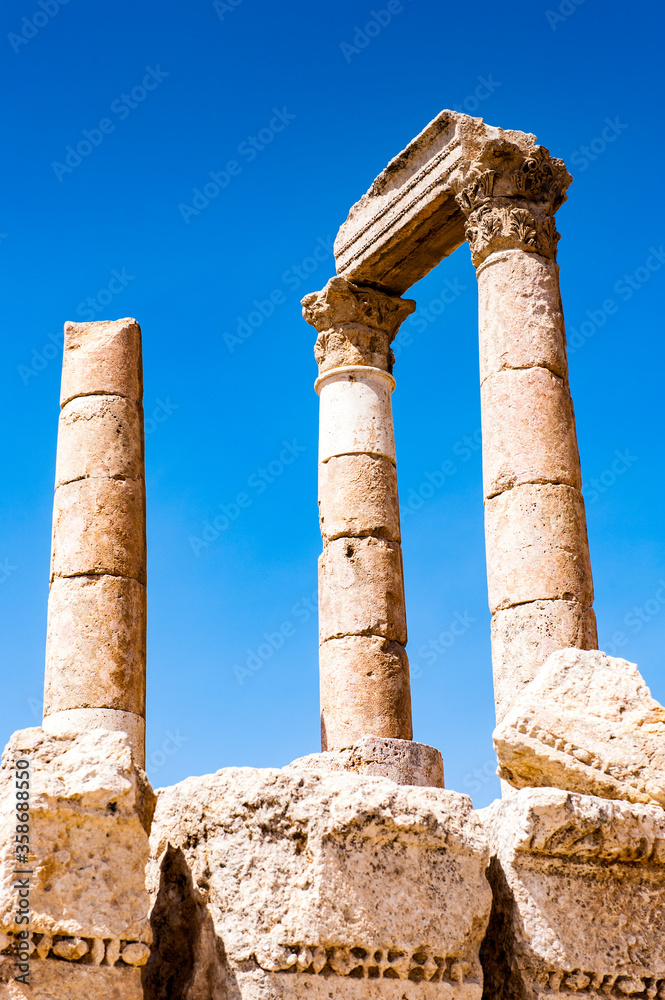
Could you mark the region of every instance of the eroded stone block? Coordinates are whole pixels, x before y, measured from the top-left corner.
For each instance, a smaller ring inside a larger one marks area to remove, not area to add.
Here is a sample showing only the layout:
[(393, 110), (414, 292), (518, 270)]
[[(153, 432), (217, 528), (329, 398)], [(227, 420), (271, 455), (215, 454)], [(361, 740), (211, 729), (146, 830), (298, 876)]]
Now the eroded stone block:
[(525, 253), (519, 249), (492, 254), (478, 270), (480, 372), (482, 382), (489, 376), (502, 370), (544, 367), (567, 382), (568, 371), (564, 322), (559, 285), (559, 268), (555, 262), (534, 253)]
[(407, 641), (401, 550), (398, 543), (371, 538), (339, 538), (327, 544), (319, 560), (320, 641), (350, 635), (373, 635), (396, 641), (405, 646)]
[(141, 335), (140, 327), (134, 319), (128, 318), (114, 321), (98, 321), (87, 323), (66, 322), (64, 335), (63, 374), (61, 388), (61, 407), (76, 396), (96, 394), (121, 395), (140, 402), (143, 394)]
[[(491, 895), (484, 875), (488, 848), (468, 797), (438, 789), (399, 786), (386, 779), (350, 775), (230, 768), (161, 790), (153, 826), (150, 882), (154, 895), (153, 922), (161, 926), (146, 973), (164, 976), (183, 956), (159, 951), (161, 942), (182, 941), (182, 951), (193, 956), (191, 977), (208, 975), (210, 995), (221, 979), (231, 995), (246, 998), (355, 997), (424, 998), (439, 996), (480, 999), (482, 991), (478, 951), (488, 917)], [(181, 937), (182, 920), (191, 929), (189, 940)]]
[(319, 654), (320, 672), (322, 749), (332, 750), (353, 745), (364, 736), (397, 737), (400, 741), (412, 739), (410, 680), (407, 654), (402, 644), (374, 635), (333, 638), (321, 644)]
[(343, 749), (312, 754), (293, 761), (285, 770), (352, 772), (358, 774), (389, 778), (399, 784), (444, 788), (444, 769), (441, 754), (436, 748), (407, 739), (384, 738), (365, 736), (352, 746)]
[(583, 497), (577, 489), (563, 485), (522, 485), (485, 501), (485, 520), (489, 603), (492, 612), (518, 604), (546, 599), (573, 600), (592, 606), (593, 590)]
[(114, 709), (145, 716), (146, 588), (134, 579), (106, 575), (55, 578), (50, 590), (46, 656), (45, 699), (45, 714), (63, 710), (95, 707)]
[(665, 996), (665, 813), (660, 807), (616, 802), (547, 788), (525, 789), (483, 811), (493, 857), (488, 872), (494, 895), (492, 915), (482, 954), (486, 994), (494, 1000), (583, 997), (587, 1000), (632, 996), (653, 998)]
[(516, 787), (550, 786), (609, 798), (656, 804), (665, 807), (665, 710), (651, 695), (635, 664), (595, 650), (566, 649), (553, 653), (513, 705), (494, 735), (500, 768), (499, 776)]
[(563, 648), (597, 649), (596, 619), (593, 609), (577, 602), (556, 600), (523, 604), (495, 612), (491, 625), (493, 674), (497, 722), (501, 721), (512, 704), (521, 694), (551, 653)]
[(142, 481), (134, 480), (84, 479), (61, 486), (55, 492), (53, 521), (52, 578), (104, 574), (127, 577), (146, 584), (145, 489)]
[(319, 506), (321, 533), (325, 541), (344, 536), (363, 536), (368, 535), (393, 541), (400, 541), (400, 528), (397, 477), (395, 466), (388, 459), (371, 455), (345, 455), (332, 458), (319, 466)]
[(568, 387), (546, 368), (529, 368), (518, 370), (504, 370), (488, 377), (481, 386), (484, 495), (488, 498), (519, 485), (551, 483), (566, 484), (579, 490), (582, 486), (572, 401)]
[[(145, 884), (149, 829), (155, 800), (145, 775), (134, 767), (127, 735), (100, 730), (55, 736), (37, 727), (16, 732), (4, 751), (0, 778), (0, 926), (3, 957), (0, 979), (8, 967), (21, 927), (16, 921), (17, 910), (16, 867), (30, 870), (30, 943), (35, 992), (24, 995), (66, 1000), (78, 997), (134, 997), (139, 979), (133, 970), (146, 960), (152, 938), (149, 916), (149, 899)], [(30, 761), (30, 848), (27, 865), (16, 841), (16, 762)], [(11, 999), (25, 994), (8, 992)], [(126, 977), (110, 975), (117, 971)]]
[(84, 478), (140, 479), (144, 473), (143, 442), (143, 417), (141, 405), (134, 400), (119, 396), (94, 395), (74, 398), (62, 409), (59, 422), (56, 470), (56, 486)]

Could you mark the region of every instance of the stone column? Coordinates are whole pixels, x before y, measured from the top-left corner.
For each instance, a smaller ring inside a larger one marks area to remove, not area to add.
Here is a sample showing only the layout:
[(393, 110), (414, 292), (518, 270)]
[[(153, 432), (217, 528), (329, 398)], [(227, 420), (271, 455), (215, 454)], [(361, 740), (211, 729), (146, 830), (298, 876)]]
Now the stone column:
[(556, 260), (557, 233), (553, 217), (571, 180), (562, 161), (551, 158), (544, 147), (535, 147), (531, 156), (504, 140), (488, 141), (466, 178), (457, 200), (467, 218), (466, 234), (478, 276), (484, 493), (489, 601), (492, 614), (492, 653), (498, 722), (550, 653), (562, 647), (597, 648), (592, 580), (573, 406), (569, 390), (565, 334)]
[(412, 740), (412, 727), (401, 545), (391, 397), (395, 382), (391, 373), (393, 357), (390, 345), (402, 322), (414, 309), (416, 304), (336, 277), (322, 291), (303, 298), (303, 317), (319, 331), (315, 351), (320, 373), (315, 386), (320, 398), (319, 489), (320, 524), (324, 547), (319, 566), (321, 721), (323, 750), (340, 750), (367, 736)]
[(100, 728), (125, 731), (130, 737), (137, 765), (144, 766), (145, 751), (146, 565), (144, 451), (142, 392), (141, 330), (133, 318), (110, 322), (66, 323), (65, 333), (54, 508), (50, 595), (48, 613), (44, 714), (44, 729), (52, 733)]

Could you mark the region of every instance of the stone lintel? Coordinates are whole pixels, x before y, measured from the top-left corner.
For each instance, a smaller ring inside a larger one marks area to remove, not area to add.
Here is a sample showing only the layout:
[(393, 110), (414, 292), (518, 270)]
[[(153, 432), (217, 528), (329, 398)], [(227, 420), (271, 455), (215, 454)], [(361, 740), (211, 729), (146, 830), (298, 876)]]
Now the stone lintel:
[[(535, 166), (539, 184), (542, 179), (540, 168), (545, 163), (548, 178), (553, 177), (556, 189), (553, 212), (565, 198), (565, 187), (570, 180), (561, 161), (551, 159), (547, 150), (537, 145), (535, 135), (486, 125), (483, 120), (445, 109), (378, 175), (368, 191), (352, 208), (335, 241), (337, 273), (355, 282), (373, 284), (391, 293), (400, 295), (465, 241), (470, 205), (464, 202), (464, 191), (470, 181), (474, 185), (491, 168), (509, 162), (511, 176), (517, 165), (518, 185), (499, 185), (493, 193), (503, 199), (515, 197), (521, 202), (540, 198), (542, 185), (537, 191), (530, 190), (530, 181), (523, 185), (522, 167), (526, 176)], [(477, 204), (478, 193), (474, 189), (471, 194), (473, 203)]]

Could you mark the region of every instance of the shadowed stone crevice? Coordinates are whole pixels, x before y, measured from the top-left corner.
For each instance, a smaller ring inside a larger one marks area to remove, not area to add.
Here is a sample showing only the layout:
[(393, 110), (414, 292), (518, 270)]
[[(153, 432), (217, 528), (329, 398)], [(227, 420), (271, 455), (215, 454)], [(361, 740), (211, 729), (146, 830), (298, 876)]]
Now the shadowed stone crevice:
[(194, 887), (191, 873), (182, 850), (169, 844), (161, 862), (159, 890), (152, 911), (151, 920), (154, 942), (150, 958), (144, 969), (142, 978), (145, 1000), (235, 1000), (241, 996), (229, 972), (222, 941), (215, 934), (212, 919), (200, 894)]

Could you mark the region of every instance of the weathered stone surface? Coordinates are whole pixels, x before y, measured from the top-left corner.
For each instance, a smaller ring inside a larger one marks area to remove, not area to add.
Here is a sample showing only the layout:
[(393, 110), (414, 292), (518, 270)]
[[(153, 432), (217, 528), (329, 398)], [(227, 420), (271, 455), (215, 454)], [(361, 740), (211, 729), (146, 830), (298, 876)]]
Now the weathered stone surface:
[(317, 383), (320, 397), (319, 462), (326, 462), (332, 457), (347, 454), (371, 454), (385, 457), (394, 463), (396, 459), (391, 400), (391, 394), (395, 384), (393, 377), (377, 370), (363, 367), (322, 376), (324, 380)]
[(119, 396), (94, 395), (75, 398), (65, 405), (60, 414), (56, 468), (56, 488), (65, 483), (84, 478), (140, 479), (144, 472), (142, 407), (134, 400)]
[(598, 644), (595, 613), (592, 608), (577, 602), (556, 600), (552, 601), (537, 601), (498, 611), (492, 618), (491, 628), (494, 687), (497, 722), (501, 721), (512, 704), (521, 694), (551, 653), (562, 648), (596, 649)]
[(490, 837), (493, 858), (488, 871), (494, 894), (492, 915), (482, 954), (487, 996), (500, 1000), (582, 996), (590, 1000), (631, 995), (654, 998), (665, 995), (665, 813), (659, 807), (615, 802), (549, 789), (525, 789), (481, 812)]
[(143, 585), (132, 579), (107, 575), (57, 578), (53, 581), (49, 598), (49, 621), (47, 633), (45, 690), (45, 715), (68, 708), (110, 708), (145, 715), (146, 591)]
[(338, 750), (312, 754), (293, 761), (285, 770), (324, 772), (350, 772), (358, 774), (389, 778), (399, 784), (444, 788), (444, 769), (442, 757), (437, 749), (411, 740), (374, 737), (365, 737), (352, 746)]
[[(155, 947), (145, 972), (148, 991), (155, 976), (208, 976), (208, 994), (178, 993), (182, 997), (300, 998), (409, 998), (442, 996), (480, 1000), (482, 985), (477, 955), (489, 912), (490, 894), (484, 874), (488, 848), (468, 797), (438, 789), (399, 786), (386, 779), (343, 774), (229, 768), (161, 790), (153, 826), (150, 882), (154, 896)], [(214, 992), (221, 979), (229, 993)], [(177, 940), (181, 948), (167, 950)]]
[(353, 745), (365, 736), (394, 737), (401, 742), (412, 738), (411, 705), (408, 659), (402, 644), (374, 635), (351, 635), (322, 642), (320, 648), (321, 742), (322, 750), (333, 750)]
[[(155, 798), (144, 774), (133, 767), (129, 739), (123, 734), (100, 730), (57, 737), (35, 728), (15, 732), (5, 750), (0, 775), (0, 929), (14, 935), (20, 928), (15, 921), (17, 902), (14, 871), (18, 857), (15, 840), (15, 763), (23, 758), (30, 761), (30, 877), (31, 933), (48, 936), (48, 943), (36, 942), (44, 959), (50, 952), (72, 961), (99, 953), (99, 943), (112, 938), (120, 944), (150, 943), (149, 901), (145, 885), (145, 867), (148, 857), (148, 831)], [(52, 943), (55, 935), (69, 940)], [(109, 964), (109, 944), (105, 961)]]
[(564, 485), (521, 485), (486, 501), (485, 518), (489, 603), (492, 612), (518, 604), (546, 599), (575, 600), (591, 606), (593, 602), (593, 590), (583, 497), (578, 490)]
[(66, 322), (64, 334), (63, 374), (61, 388), (61, 407), (76, 396), (103, 394), (126, 396), (140, 403), (143, 394), (142, 370), (141, 331), (135, 319), (127, 318), (114, 321), (98, 321), (87, 323)]
[(397, 543), (369, 537), (365, 538), (340, 538), (328, 543), (319, 559), (320, 641), (324, 641), (335, 637), (370, 634), (397, 641), (404, 646), (407, 640), (401, 550)]
[(319, 466), (319, 509), (321, 533), (325, 541), (345, 536), (363, 536), (370, 535), (392, 541), (400, 541), (400, 525), (396, 467), (388, 459), (372, 455), (345, 455), (332, 458)]
[(597, 650), (586, 651), (567, 649), (552, 654), (531, 683), (525, 689), (495, 732), (495, 746), (499, 759), (501, 777), (516, 787), (547, 786), (635, 802), (656, 803), (665, 808), (665, 709), (651, 697), (649, 690), (635, 665)]
[(141, 480), (86, 479), (63, 485), (56, 490), (54, 501), (52, 565), (52, 578), (104, 574), (127, 577), (146, 584), (145, 489)]
[(565, 190), (571, 179), (561, 160), (550, 157), (548, 151), (536, 144), (534, 135), (491, 127), (478, 118), (444, 110), (386, 167), (360, 201), (353, 206), (334, 243), (337, 271), (353, 281), (376, 283), (391, 292), (401, 294), (462, 243), (465, 237), (469, 241), (476, 266), (490, 253), (514, 246), (552, 256), (557, 247), (552, 215), (565, 199)]
[(0, 954), (0, 1000), (145, 1000), (141, 980), (141, 970), (122, 965), (112, 968), (105, 966), (99, 967), (54, 959), (43, 961), (34, 960), (30, 964), (30, 985), (26, 986), (16, 981), (14, 959)]
[(129, 740), (132, 751), (133, 760), (138, 767), (143, 768), (145, 763), (145, 735), (146, 729), (145, 716), (117, 709), (95, 708), (71, 708), (51, 712), (45, 715), (42, 724), (44, 731), (56, 736), (71, 735), (72, 731), (79, 733), (96, 729), (103, 729), (124, 734)]
[[(355, 327), (359, 326), (366, 330), (379, 331), (386, 334), (391, 342), (404, 320), (416, 309), (416, 303), (411, 299), (402, 299), (394, 295), (388, 295), (373, 288), (355, 284), (345, 278), (335, 277), (319, 292), (312, 292), (302, 300), (303, 316), (320, 334), (335, 330), (353, 332)], [(333, 366), (330, 358), (317, 356), (317, 361), (323, 365), (322, 371)], [(326, 353), (326, 345), (317, 341), (316, 353)]]
[(478, 269), (479, 334), (481, 384), (489, 376), (502, 370), (543, 367), (567, 381), (568, 370), (564, 321), (559, 287), (558, 266), (552, 261), (533, 253), (513, 250), (492, 254)]
[(482, 384), (481, 393), (483, 445), (483, 476), (485, 497), (489, 498), (518, 485), (552, 483), (566, 484), (580, 490), (582, 485), (572, 402), (568, 387), (544, 367), (516, 370), (505, 370), (489, 376)]

